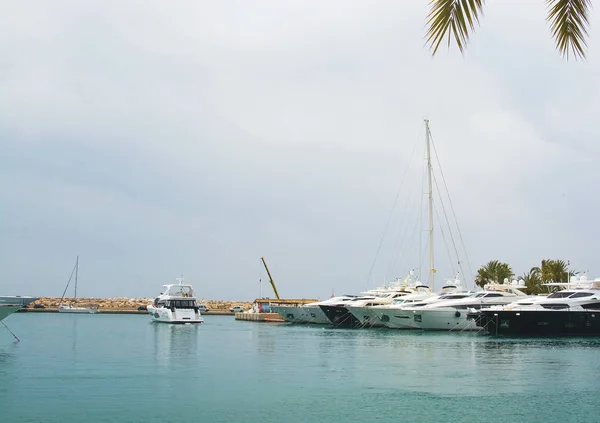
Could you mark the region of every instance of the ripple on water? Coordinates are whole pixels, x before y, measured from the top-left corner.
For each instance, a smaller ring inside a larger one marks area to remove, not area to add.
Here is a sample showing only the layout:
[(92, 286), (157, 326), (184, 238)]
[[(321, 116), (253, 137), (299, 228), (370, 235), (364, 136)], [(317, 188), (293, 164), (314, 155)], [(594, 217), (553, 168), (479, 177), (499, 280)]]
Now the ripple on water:
[(14, 345), (10, 337), (0, 333), (0, 407), (4, 422), (81, 422), (82, 418), (96, 422), (196, 422), (200, 419), (214, 423), (234, 421), (287, 422), (382, 422), (493, 421), (502, 422), (595, 421), (599, 388), (596, 381), (600, 365), (596, 360), (600, 339), (499, 338), (475, 333), (431, 333), (383, 330), (341, 330), (315, 326), (277, 325), (235, 321), (231, 316), (206, 316), (206, 324), (176, 326), (150, 323), (147, 316), (31, 314), (11, 315), (10, 325), (23, 341)]

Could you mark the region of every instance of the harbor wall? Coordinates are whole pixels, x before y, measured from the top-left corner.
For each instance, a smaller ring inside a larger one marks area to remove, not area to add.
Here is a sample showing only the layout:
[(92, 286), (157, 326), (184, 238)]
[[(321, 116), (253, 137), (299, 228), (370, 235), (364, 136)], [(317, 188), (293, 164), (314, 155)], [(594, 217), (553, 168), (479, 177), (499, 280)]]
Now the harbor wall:
[[(116, 314), (120, 313), (137, 314), (146, 314), (146, 310), (138, 310), (139, 307), (144, 307), (150, 304), (154, 298), (136, 298), (115, 297), (111, 298), (78, 298), (77, 304), (81, 306), (97, 305), (99, 313), (111, 313)], [(198, 304), (203, 304), (207, 306), (210, 311), (201, 313), (208, 315), (213, 314), (234, 315), (228, 310), (234, 306), (241, 306), (246, 310), (252, 307), (252, 302), (235, 301), (202, 300), (198, 299)], [(43, 297), (30, 304), (20, 311), (33, 312), (57, 312), (61, 301), (61, 297)], [(73, 298), (68, 298), (64, 297), (63, 303), (74, 303)]]

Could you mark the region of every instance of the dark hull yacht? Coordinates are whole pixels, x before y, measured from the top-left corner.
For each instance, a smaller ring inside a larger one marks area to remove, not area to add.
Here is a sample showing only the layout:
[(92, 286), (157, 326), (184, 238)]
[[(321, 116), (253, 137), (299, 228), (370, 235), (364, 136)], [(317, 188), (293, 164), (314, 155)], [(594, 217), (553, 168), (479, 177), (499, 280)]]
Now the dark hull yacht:
[(581, 336), (594, 335), (600, 335), (600, 310), (513, 310), (509, 311), (497, 310), (480, 310), (469, 315), (479, 327), (494, 335), (577, 335)]
[(494, 307), (473, 310), (466, 317), (473, 320), (476, 325), (494, 335), (549, 335), (553, 336), (570, 335), (600, 335), (600, 290), (595, 284), (589, 288), (579, 288), (560, 290), (545, 297), (529, 298), (499, 308)]
[(359, 320), (351, 314), (345, 306), (346, 305), (318, 305), (335, 328), (358, 328), (362, 326)]

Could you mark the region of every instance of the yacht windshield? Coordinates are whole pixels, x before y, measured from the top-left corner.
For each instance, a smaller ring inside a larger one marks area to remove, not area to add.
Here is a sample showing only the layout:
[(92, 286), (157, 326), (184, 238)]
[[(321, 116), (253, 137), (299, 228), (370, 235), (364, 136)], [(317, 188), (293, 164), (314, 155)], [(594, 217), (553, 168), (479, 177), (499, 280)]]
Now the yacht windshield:
[(573, 291), (559, 291), (548, 295), (547, 299), (548, 298), (564, 298), (568, 297), (573, 294)]
[(593, 293), (587, 292), (578, 292), (574, 294), (569, 298), (577, 298), (588, 297), (593, 295)]
[(448, 300), (455, 299), (461, 299), (470, 296), (470, 294), (455, 294), (451, 295), (447, 295), (439, 298), (442, 299)]

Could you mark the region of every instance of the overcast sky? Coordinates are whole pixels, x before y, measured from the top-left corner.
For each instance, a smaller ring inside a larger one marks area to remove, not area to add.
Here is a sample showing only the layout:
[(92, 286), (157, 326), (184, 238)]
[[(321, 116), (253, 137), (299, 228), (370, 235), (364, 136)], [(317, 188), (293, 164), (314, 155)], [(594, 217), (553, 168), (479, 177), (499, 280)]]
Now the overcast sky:
[[(427, 284), (427, 257), (419, 212), (423, 192), (424, 120), (427, 116), (465, 246), (465, 282), (469, 287), (476, 268), (493, 258), (508, 262), (519, 275), (545, 258), (569, 259), (573, 270), (589, 270), (589, 277), (599, 277), (600, 203), (599, 197), (600, 36), (597, 19), (593, 18), (588, 62), (565, 62), (556, 52), (545, 19), (544, 1), (488, 2), (484, 18), (465, 54), (444, 49), (433, 59), (424, 44), (426, 1), (146, 1), (33, 1), (3, 2), (0, 28), (0, 295), (61, 296), (78, 253), (80, 257), (78, 293), (83, 296), (153, 296), (182, 273), (204, 299), (250, 300), (262, 294), (272, 296), (260, 258), (265, 257), (282, 297), (328, 298), (333, 293), (356, 293), (419, 268)], [(456, 270), (442, 238), (443, 222), (436, 220), (436, 288)], [(385, 230), (398, 191), (398, 203)]]

